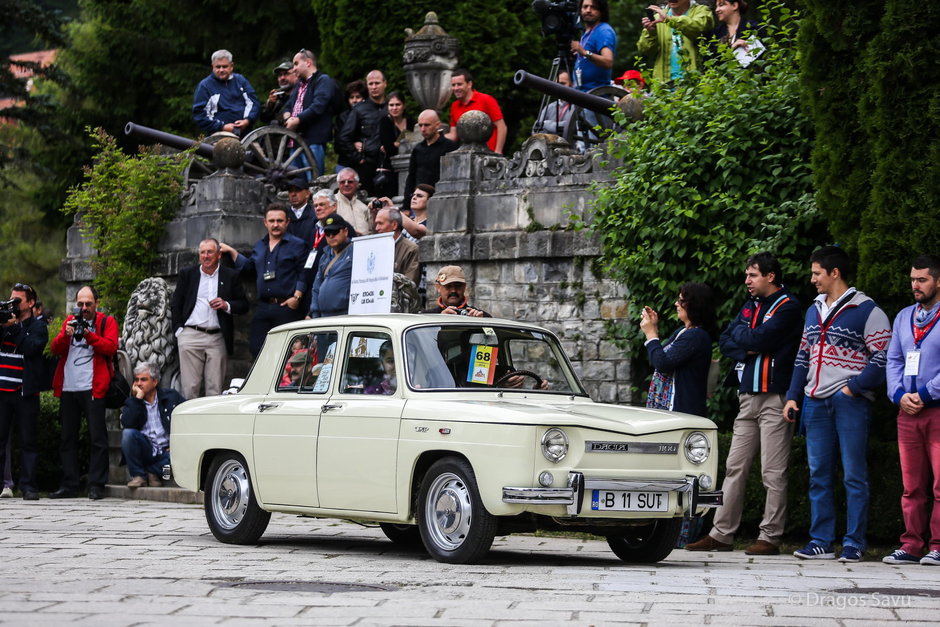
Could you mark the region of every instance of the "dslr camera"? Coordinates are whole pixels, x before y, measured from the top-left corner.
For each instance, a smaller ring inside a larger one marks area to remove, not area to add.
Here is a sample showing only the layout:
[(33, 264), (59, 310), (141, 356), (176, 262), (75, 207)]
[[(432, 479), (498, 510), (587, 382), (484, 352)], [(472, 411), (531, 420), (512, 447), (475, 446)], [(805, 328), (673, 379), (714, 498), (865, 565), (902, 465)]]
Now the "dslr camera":
[(74, 318), (67, 323), (74, 329), (73, 337), (80, 340), (84, 335), (87, 330), (92, 330), (92, 323), (83, 317), (81, 308), (75, 307), (72, 312)]
[(19, 315), (19, 305), (21, 301), (20, 297), (15, 297), (9, 300), (0, 302), (0, 324), (3, 324), (16, 317)]

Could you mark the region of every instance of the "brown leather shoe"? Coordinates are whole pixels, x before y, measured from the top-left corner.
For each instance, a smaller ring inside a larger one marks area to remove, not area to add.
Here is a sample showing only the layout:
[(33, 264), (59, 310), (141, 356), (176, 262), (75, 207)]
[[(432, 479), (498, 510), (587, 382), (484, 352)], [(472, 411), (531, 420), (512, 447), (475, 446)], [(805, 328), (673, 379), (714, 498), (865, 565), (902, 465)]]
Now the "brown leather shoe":
[(135, 476), (127, 483), (127, 487), (132, 488), (136, 488), (143, 487), (147, 485), (147, 481), (145, 477), (141, 476)]
[(162, 487), (163, 484), (161, 478), (157, 475), (153, 473), (148, 473), (147, 479), (149, 487)]
[(757, 540), (755, 543), (745, 549), (745, 553), (748, 555), (762, 555), (766, 556), (775, 555), (779, 555), (780, 551), (778, 546), (764, 540)]
[(716, 540), (707, 534), (706, 536), (696, 542), (685, 545), (685, 549), (689, 551), (701, 551), (724, 552), (732, 551), (733, 549), (731, 544), (721, 542)]

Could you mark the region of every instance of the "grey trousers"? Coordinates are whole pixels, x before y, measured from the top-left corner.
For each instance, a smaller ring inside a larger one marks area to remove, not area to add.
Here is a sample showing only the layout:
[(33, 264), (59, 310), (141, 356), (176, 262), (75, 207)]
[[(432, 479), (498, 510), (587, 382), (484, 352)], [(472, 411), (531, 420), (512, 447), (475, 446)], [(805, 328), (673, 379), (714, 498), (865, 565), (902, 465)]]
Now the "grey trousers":
[(762, 393), (758, 394), (739, 394), (739, 413), (734, 421), (732, 441), (726, 463), (726, 474), (721, 487), (724, 497), (724, 504), (716, 510), (710, 536), (720, 542), (731, 543), (739, 526), (743, 512), (747, 477), (756, 454), (760, 451), (762, 480), (766, 493), (765, 506), (758, 539), (778, 545), (784, 530), (787, 504), (787, 467), (794, 424), (784, 420), (782, 414), (785, 398), (783, 394)]
[(180, 372), (183, 397), (188, 400), (200, 397), (200, 388), (204, 380), (206, 396), (217, 395), (222, 392), (227, 365), (227, 355), (224, 338), (221, 333), (210, 334), (193, 329), (184, 327), (177, 338), (180, 358)]

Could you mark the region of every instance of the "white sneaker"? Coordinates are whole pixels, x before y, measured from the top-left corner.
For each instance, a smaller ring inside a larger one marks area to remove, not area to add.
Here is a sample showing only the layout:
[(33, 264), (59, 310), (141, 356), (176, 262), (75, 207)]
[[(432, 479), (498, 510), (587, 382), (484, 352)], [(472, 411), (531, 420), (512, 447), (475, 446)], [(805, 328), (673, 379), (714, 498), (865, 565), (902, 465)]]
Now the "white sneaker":
[(935, 565), (940, 566), (940, 550), (932, 550), (920, 560), (920, 565)]
[(13, 496), (13, 490), (9, 487), (4, 487), (0, 493), (0, 498), (12, 498)]

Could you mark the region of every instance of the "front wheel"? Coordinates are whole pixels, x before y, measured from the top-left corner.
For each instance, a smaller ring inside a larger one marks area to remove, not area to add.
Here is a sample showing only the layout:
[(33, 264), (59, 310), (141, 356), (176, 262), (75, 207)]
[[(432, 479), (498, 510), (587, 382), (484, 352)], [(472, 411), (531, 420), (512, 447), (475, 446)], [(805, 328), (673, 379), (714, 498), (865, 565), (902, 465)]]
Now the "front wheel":
[(418, 503), (418, 525), (425, 548), (432, 557), (440, 562), (460, 564), (472, 563), (480, 559), (489, 551), (496, 532), (496, 518), (485, 509), (480, 498), (472, 468), (468, 462), (462, 459), (452, 457), (439, 460), (432, 465), (422, 481)]
[(404, 547), (415, 548), (423, 547), (420, 532), (417, 525), (410, 525), (387, 523), (380, 523), (380, 528), (389, 540), (396, 544)]
[(625, 532), (615, 535), (609, 535), (606, 539), (611, 550), (623, 561), (635, 563), (654, 563), (662, 560), (669, 555), (675, 546), (681, 533), (682, 525), (682, 518), (656, 519), (645, 525), (628, 528)]
[(217, 456), (211, 465), (207, 479), (204, 501), (204, 509), (210, 530), (220, 542), (232, 544), (251, 544), (256, 542), (264, 532), (269, 522), (271, 514), (259, 507), (253, 493), (249, 473), (243, 458), (238, 454), (229, 452)]

